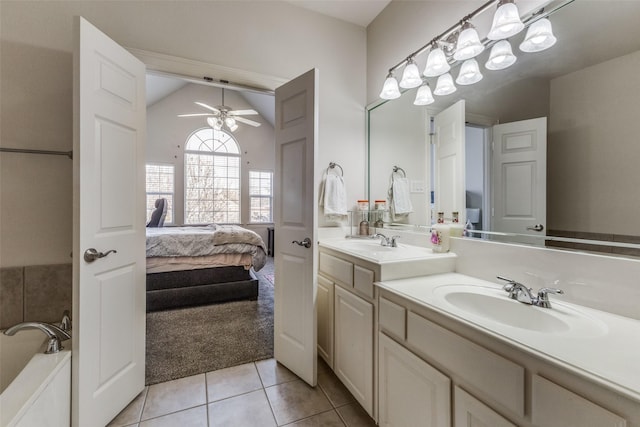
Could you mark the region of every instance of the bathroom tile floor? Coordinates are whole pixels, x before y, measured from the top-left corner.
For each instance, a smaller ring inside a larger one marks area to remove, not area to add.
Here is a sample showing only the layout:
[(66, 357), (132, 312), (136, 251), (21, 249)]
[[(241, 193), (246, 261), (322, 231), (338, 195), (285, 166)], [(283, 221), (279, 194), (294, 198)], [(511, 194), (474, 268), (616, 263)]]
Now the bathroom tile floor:
[(146, 387), (107, 427), (214, 427), (221, 426), (244, 427), (292, 426), (305, 427), (335, 426), (344, 427), (376, 426), (374, 422), (365, 412), (322, 359), (318, 359), (318, 386), (313, 389), (272, 358), (153, 385)]

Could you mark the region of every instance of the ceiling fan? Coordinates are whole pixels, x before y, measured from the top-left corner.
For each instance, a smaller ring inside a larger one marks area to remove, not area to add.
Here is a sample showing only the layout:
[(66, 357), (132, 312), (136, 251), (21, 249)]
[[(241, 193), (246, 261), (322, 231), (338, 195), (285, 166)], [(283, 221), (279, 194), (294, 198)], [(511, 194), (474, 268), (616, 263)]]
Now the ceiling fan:
[(194, 103), (210, 111), (206, 113), (199, 113), (181, 114), (177, 117), (185, 117), (208, 116), (207, 122), (214, 130), (221, 130), (223, 126), (224, 126), (232, 132), (238, 129), (238, 122), (246, 124), (257, 128), (261, 123), (239, 116), (248, 115), (256, 115), (259, 113), (253, 109), (239, 110), (233, 110), (231, 107), (224, 105), (224, 88), (222, 88), (222, 105), (216, 106), (214, 107), (202, 102), (196, 102)]

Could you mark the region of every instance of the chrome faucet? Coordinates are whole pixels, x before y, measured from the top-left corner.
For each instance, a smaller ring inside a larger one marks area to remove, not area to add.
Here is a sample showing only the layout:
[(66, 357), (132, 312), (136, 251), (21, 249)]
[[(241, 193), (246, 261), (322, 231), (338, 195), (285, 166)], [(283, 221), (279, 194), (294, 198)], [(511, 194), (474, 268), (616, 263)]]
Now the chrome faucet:
[(47, 335), (48, 339), (47, 347), (44, 354), (56, 353), (65, 348), (61, 345), (61, 341), (71, 339), (70, 334), (57, 326), (43, 322), (24, 322), (15, 325), (5, 330), (4, 335), (12, 336), (21, 330), (32, 329), (37, 329), (43, 332)]
[(72, 328), (72, 324), (71, 322), (69, 310), (64, 310), (62, 319), (59, 325), (59, 328), (63, 330), (63, 331), (70, 332)]
[(551, 308), (551, 304), (548, 298), (548, 293), (559, 294), (564, 294), (563, 290), (555, 288), (543, 288), (538, 291), (537, 295), (534, 295), (532, 287), (531, 289), (522, 284), (512, 279), (500, 276), (496, 277), (508, 283), (502, 287), (507, 293), (508, 291), (509, 298), (516, 300), (522, 303), (544, 308)]
[(372, 236), (372, 238), (375, 238), (380, 237), (381, 239), (380, 244), (381, 242), (381, 246), (397, 247), (397, 239), (401, 237), (397, 235), (389, 238), (383, 234), (381, 233), (377, 233)]

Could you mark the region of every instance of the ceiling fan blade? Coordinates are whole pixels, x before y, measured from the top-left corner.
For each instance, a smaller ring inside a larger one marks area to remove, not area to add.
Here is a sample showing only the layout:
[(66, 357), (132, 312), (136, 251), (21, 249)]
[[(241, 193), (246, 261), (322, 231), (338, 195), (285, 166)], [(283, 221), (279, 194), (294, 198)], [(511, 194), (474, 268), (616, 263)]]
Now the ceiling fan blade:
[(261, 123), (251, 120), (241, 117), (234, 117), (235, 120), (239, 122), (247, 124), (252, 126), (257, 127), (261, 125)]
[(214, 107), (213, 107), (201, 102), (195, 102), (196, 104), (212, 111), (215, 113), (219, 113), (220, 111), (220, 110)]
[(228, 115), (236, 116), (239, 115), (256, 115), (259, 113), (258, 112), (252, 109), (249, 109), (245, 110), (233, 110), (228, 112)]
[(188, 117), (205, 116), (213, 116), (216, 114), (212, 113), (192, 113), (190, 114), (181, 114), (177, 116), (180, 117)]

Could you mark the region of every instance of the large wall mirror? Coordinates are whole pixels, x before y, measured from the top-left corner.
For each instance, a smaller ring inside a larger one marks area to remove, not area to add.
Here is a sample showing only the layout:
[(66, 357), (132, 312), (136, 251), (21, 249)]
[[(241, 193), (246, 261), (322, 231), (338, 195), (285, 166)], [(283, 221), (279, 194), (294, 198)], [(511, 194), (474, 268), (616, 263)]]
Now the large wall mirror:
[[(438, 194), (432, 194), (438, 179), (438, 164), (433, 141), (437, 137), (432, 118), (463, 99), (466, 118), (464, 165), (465, 184), (461, 216), (471, 221), (479, 237), (590, 250), (585, 243), (602, 252), (640, 254), (640, 226), (634, 215), (640, 211), (640, 81), (640, 26), (636, 24), (640, 11), (640, 1), (598, 1), (576, 0), (560, 8), (549, 17), (558, 40), (556, 45), (544, 52), (523, 54), (517, 47), (524, 37), (524, 31), (510, 40), (518, 60), (514, 66), (501, 71), (490, 71), (482, 68), (483, 80), (471, 86), (459, 86), (454, 94), (436, 98), (436, 102), (426, 107), (414, 106), (415, 89), (405, 92), (401, 98), (369, 105), (367, 117), (369, 156), (369, 199), (386, 198), (393, 166), (402, 167), (408, 181), (413, 212), (399, 221), (389, 221), (389, 226), (410, 226), (414, 229), (429, 229)], [(495, 138), (493, 125), (524, 121), (532, 118), (546, 118), (546, 172), (534, 179), (541, 190), (541, 201), (520, 200), (511, 207), (513, 216), (528, 214), (524, 204), (545, 203), (544, 231), (503, 229), (495, 216), (495, 199), (503, 195), (506, 184), (518, 179), (517, 173), (503, 177), (502, 188), (494, 188), (495, 176), (503, 173), (495, 164), (495, 153), (503, 148), (503, 142)], [(477, 62), (483, 65), (487, 60), (488, 52), (483, 52)]]

